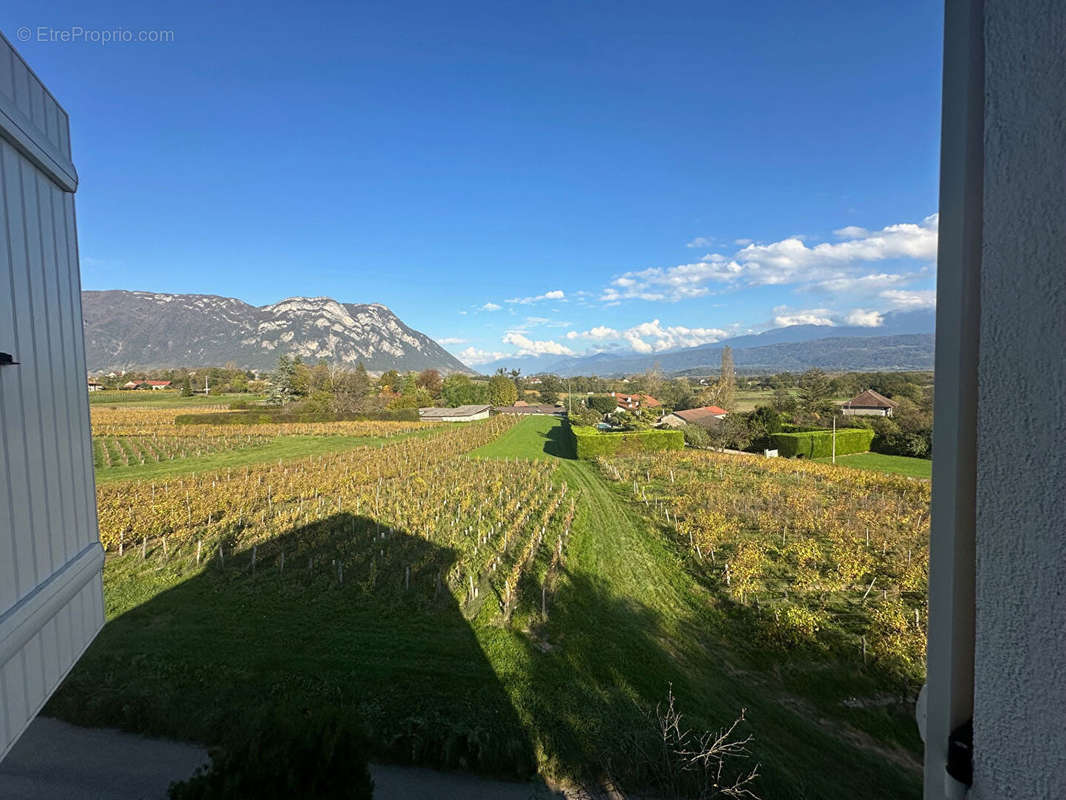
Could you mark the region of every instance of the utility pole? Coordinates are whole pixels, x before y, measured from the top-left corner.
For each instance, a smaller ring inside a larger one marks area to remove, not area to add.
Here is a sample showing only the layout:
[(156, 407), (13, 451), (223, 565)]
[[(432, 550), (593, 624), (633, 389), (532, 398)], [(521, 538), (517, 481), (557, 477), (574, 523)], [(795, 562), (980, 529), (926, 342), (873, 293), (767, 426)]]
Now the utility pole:
[(835, 409), (834, 411), (832, 421), (833, 422), (832, 435), (832, 463), (835, 464), (836, 462), (836, 420)]
[(208, 376), (205, 375), (205, 396), (209, 396), (209, 391)]
[(567, 386), (568, 402), (568, 414), (572, 414), (572, 399), (571, 380), (568, 376)]

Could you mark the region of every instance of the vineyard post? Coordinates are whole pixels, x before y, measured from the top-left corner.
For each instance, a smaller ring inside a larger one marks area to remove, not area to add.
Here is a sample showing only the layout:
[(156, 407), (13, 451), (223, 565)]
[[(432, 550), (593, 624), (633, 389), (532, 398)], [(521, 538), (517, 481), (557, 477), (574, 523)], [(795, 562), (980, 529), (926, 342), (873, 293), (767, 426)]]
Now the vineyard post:
[(147, 537), (142, 535), (142, 560), (145, 560), (147, 556)]
[(285, 562), (285, 552), (286, 551), (282, 550), (280, 555), (279, 568), (279, 573), (283, 573)]
[(197, 567), (200, 564), (202, 547), (202, 540), (197, 541), (196, 559), (196, 563)]
[(124, 552), (124, 531), (120, 531), (119, 538), (119, 555), (122, 556)]
[(257, 552), (257, 545), (253, 545), (251, 557), (251, 571), (254, 576), (256, 566)]

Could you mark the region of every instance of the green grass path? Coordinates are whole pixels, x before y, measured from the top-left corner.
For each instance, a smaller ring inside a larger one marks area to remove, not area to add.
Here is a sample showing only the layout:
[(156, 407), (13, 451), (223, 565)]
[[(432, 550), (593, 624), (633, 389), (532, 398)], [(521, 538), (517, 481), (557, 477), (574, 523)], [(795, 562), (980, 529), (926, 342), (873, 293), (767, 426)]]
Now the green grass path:
[[(633, 505), (602, 478), (592, 463), (572, 459), (564, 424), (553, 418), (532, 416), (472, 455), (482, 458), (559, 458), (560, 476), (582, 495), (567, 552), (565, 581), (557, 590), (545, 635), (552, 650), (531, 652), (527, 663), (510, 663), (500, 638), (524, 639), (521, 635), (493, 629), (478, 629), (478, 638), (523, 719), (540, 738), (539, 743), (565, 769), (597, 755), (586, 751), (587, 743), (612, 734), (611, 725), (620, 725), (636, 699), (646, 704), (663, 698), (670, 683), (689, 722), (715, 728), (729, 723), (746, 707), (754, 754), (762, 764), (758, 792), (766, 798), (878, 797), (901, 798), (919, 796), (919, 773), (889, 761), (871, 736), (824, 720), (813, 704), (791, 695), (780, 677), (752, 665), (729, 643), (728, 624), (667, 539), (653, 529)], [(908, 759), (889, 746), (884, 752), (902, 763)], [(550, 693), (548, 709), (544, 699), (529, 696), (528, 692)]]
[[(928, 459), (917, 458), (869, 452), (839, 456), (836, 460), (837, 465), (860, 469), (920, 478), (931, 478), (932, 461)], [(831, 463), (831, 458), (823, 458), (815, 460), (825, 463)]]

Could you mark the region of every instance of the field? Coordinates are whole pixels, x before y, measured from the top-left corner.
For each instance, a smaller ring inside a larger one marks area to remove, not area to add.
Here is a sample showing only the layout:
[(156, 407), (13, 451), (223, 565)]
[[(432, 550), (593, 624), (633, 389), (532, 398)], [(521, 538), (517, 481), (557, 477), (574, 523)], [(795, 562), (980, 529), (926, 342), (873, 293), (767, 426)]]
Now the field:
[[(255, 460), (256, 445), (185, 459), (230, 457), (233, 462), (162, 478), (149, 472), (162, 462), (100, 468), (143, 477), (99, 486), (108, 624), (53, 700), (48, 712), (82, 724), (103, 725), (212, 743), (267, 706), (340, 709), (370, 732), (378, 758), (521, 777), (536, 771), (564, 784), (614, 776), (639, 783), (648, 774), (638, 752), (655, 736), (647, 715), (672, 687), (689, 726), (712, 729), (729, 724), (745, 707), (753, 761), (761, 765), (757, 788), (763, 798), (918, 797), (920, 766), (911, 705), (921, 673), (927, 484), (820, 465), (685, 452), (591, 463), (574, 461), (564, 426), (555, 418), (498, 419), (409, 430), (308, 455)], [(276, 433), (267, 447), (289, 446), (290, 439), (331, 443), (343, 436)]]
[[(927, 459), (890, 455), (870, 452), (836, 457), (836, 464), (857, 469), (870, 470), (885, 473), (903, 475), (918, 478), (931, 478), (932, 470), (932, 461)], [(824, 463), (829, 463), (830, 459), (817, 459)]]

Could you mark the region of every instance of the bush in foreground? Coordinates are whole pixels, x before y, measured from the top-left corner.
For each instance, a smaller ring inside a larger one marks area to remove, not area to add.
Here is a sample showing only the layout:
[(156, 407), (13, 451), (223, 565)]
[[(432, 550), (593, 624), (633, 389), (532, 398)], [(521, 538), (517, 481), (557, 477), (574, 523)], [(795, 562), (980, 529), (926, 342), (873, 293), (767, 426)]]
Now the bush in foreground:
[(244, 731), (243, 735), (212, 751), (210, 767), (203, 767), (189, 780), (171, 784), (168, 795), (173, 800), (220, 800), (224, 798), (256, 798), (264, 800), (303, 797), (367, 800), (372, 798), (374, 785), (368, 769), (366, 753), (361, 736), (347, 723), (336, 717), (319, 715), (284, 715), (275, 712)]

